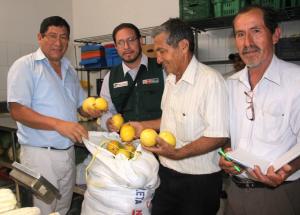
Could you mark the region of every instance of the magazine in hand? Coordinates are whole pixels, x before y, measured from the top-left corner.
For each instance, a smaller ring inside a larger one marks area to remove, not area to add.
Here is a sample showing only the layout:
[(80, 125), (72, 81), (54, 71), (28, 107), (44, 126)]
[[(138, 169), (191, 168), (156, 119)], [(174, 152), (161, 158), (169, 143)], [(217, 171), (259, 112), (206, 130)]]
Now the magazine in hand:
[(276, 160), (272, 162), (268, 162), (262, 158), (248, 152), (241, 148), (235, 149), (237, 150), (227, 152), (226, 154), (229, 159), (245, 168), (251, 168), (253, 169), (255, 165), (259, 166), (263, 174), (266, 174), (268, 169), (272, 164), (275, 172), (279, 169), (284, 165), (295, 159), (300, 156), (300, 144), (297, 144), (290, 149), (290, 150), (283, 154)]

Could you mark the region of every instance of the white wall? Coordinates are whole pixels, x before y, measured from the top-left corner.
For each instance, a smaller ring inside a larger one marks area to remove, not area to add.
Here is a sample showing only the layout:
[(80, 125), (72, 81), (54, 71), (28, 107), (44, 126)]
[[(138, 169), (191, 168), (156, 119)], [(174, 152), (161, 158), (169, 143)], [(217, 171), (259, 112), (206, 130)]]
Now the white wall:
[(74, 32), (74, 38), (80, 38), (100, 35), (111, 34), (115, 26), (123, 22), (131, 22), (140, 28), (150, 27), (159, 25), (171, 17), (179, 17), (179, 0), (128, 0), (124, 1), (120, 0), (73, 0), (73, 10)]
[[(50, 0), (52, 1), (44, 0), (0, 0), (0, 24), (1, 28), (0, 37), (0, 101), (6, 100), (7, 72), (12, 63), (18, 58), (33, 51), (38, 47), (37, 42), (37, 34), (39, 31), (40, 22), (46, 17), (54, 15), (59, 15), (65, 18), (72, 27), (72, 9), (70, 0)], [(68, 53), (72, 57), (73, 54)]]

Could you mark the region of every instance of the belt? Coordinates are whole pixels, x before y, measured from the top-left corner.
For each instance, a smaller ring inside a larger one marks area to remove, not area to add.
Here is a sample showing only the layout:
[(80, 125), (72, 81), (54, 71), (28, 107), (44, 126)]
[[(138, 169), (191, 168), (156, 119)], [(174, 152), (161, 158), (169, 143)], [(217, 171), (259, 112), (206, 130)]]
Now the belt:
[[(232, 181), (240, 188), (263, 188), (274, 189), (277, 187), (272, 187), (260, 182), (255, 181), (250, 179), (237, 177), (238, 176), (232, 176)], [(282, 183), (285, 184), (287, 184), (292, 182), (294, 181), (286, 181)]]
[(42, 148), (52, 150), (67, 150), (71, 148), (72, 147), (73, 147), (73, 145), (68, 147), (64, 149), (61, 149), (53, 147), (39, 147)]

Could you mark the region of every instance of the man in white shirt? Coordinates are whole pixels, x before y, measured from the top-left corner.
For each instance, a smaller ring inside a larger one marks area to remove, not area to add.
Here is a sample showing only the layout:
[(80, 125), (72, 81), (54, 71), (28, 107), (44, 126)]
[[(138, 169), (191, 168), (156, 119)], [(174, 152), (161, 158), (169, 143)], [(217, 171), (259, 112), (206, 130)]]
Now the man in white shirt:
[[(242, 10), (235, 16), (233, 24), (237, 49), (246, 67), (228, 79), (230, 118), (230, 126), (231, 146), (224, 150), (227, 151), (241, 148), (262, 158), (270, 163), (295, 145), (300, 143), (300, 66), (280, 60), (274, 54), (274, 46), (279, 40), (281, 31), (278, 26), (276, 13), (271, 9), (258, 6), (249, 6)], [(240, 173), (233, 168), (233, 163), (221, 158), (219, 164), (227, 172), (232, 175), (232, 181), (228, 190), (228, 205), (226, 214), (270, 214), (274, 215), (281, 214), (300, 214), (299, 200), (300, 196), (300, 158), (296, 159), (275, 172), (273, 166), (269, 167), (266, 174), (263, 174), (259, 166)]]
[(141, 122), (129, 122), (136, 127), (138, 135), (144, 128), (152, 128), (163, 131), (167, 130), (175, 135), (177, 141), (175, 149), (158, 137), (156, 146), (144, 148), (157, 154), (161, 163), (159, 174), (161, 181), (160, 187), (156, 190), (153, 202), (152, 215), (167, 214), (216, 214), (219, 208), (222, 178), (218, 164), (218, 158), (217, 149), (225, 144), (228, 136), (227, 93), (224, 80), (220, 74), (211, 68), (197, 61), (193, 54), (194, 46), (194, 37), (191, 28), (179, 19), (170, 19), (159, 27), (154, 34), (154, 44), (158, 63), (161, 63), (168, 74), (163, 95), (161, 107), (163, 112), (161, 119)]

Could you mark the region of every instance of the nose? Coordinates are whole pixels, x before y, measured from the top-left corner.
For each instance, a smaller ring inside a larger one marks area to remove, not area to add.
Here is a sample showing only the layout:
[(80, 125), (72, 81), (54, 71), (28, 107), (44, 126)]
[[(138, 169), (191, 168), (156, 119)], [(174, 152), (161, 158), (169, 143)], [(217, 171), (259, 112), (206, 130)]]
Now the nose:
[(253, 36), (249, 33), (247, 33), (245, 37), (245, 38), (244, 42), (246, 47), (248, 47), (253, 44)]
[(161, 55), (161, 54), (158, 53), (160, 52), (156, 52), (157, 57), (156, 55), (157, 59), (157, 63), (160, 64), (163, 62)]

